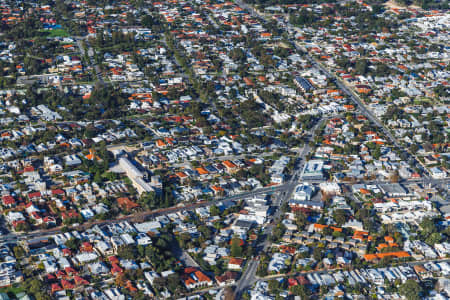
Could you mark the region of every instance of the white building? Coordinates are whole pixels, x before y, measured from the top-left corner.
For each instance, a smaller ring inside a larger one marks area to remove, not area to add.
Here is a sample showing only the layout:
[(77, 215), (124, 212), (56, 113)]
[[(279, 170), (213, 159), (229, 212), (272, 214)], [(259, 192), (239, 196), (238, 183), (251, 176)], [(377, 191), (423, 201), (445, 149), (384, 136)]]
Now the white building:
[(447, 173), (440, 168), (436, 167), (434, 167), (430, 169), (431, 175), (434, 179), (442, 179), (447, 177)]
[(295, 190), (293, 198), (294, 200), (305, 201), (310, 201), (313, 195), (315, 189), (314, 186), (311, 185), (307, 183), (303, 183), (303, 184), (298, 185)]
[(135, 187), (139, 194), (141, 194), (145, 192), (150, 192), (154, 191), (153, 187), (147, 182), (146, 181), (147, 175), (142, 172), (129, 160), (125, 157), (121, 157), (119, 160), (119, 165), (121, 168), (132, 182), (133, 186)]

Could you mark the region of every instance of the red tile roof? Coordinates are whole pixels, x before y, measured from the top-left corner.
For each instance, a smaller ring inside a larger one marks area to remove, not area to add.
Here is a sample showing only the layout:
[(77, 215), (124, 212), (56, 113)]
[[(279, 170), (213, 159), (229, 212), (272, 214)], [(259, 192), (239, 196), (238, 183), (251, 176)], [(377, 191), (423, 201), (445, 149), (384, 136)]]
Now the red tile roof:
[(2, 199), (4, 205), (10, 205), (15, 204), (15, 201), (14, 197), (13, 197), (9, 195), (5, 195), (7, 196), (3, 196)]
[(41, 197), (41, 193), (39, 192), (31, 192), (33, 193), (29, 193), (28, 196), (29, 199), (37, 198)]

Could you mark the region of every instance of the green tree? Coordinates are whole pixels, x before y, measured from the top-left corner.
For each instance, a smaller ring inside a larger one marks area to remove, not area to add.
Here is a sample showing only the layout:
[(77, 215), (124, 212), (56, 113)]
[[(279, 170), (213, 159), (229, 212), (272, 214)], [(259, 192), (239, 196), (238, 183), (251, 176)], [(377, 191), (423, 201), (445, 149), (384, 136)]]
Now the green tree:
[(168, 276), (167, 284), (167, 288), (173, 293), (174, 293), (181, 288), (181, 280), (180, 276), (176, 273)]
[(38, 295), (39, 294), (45, 289), (44, 286), (43, 282), (39, 280), (36, 278), (30, 278), (26, 280), (23, 286), (27, 291), (34, 295)]
[(374, 159), (378, 160), (380, 158), (381, 154), (381, 147), (378, 145), (376, 145), (376, 146), (372, 152), (371, 152)]
[(205, 237), (206, 240), (209, 240), (212, 236), (212, 231), (209, 227), (204, 225), (200, 225), (198, 228), (199, 232), (202, 233), (203, 237)]
[(286, 228), (280, 221), (272, 231), (272, 233), (271, 240), (275, 242), (281, 239), (286, 230)]
[(296, 213), (296, 224), (300, 229), (304, 229), (307, 223), (307, 217), (303, 212), (299, 211), (300, 212)]
[(81, 244), (81, 240), (80, 240), (76, 238), (72, 238), (68, 240), (67, 240), (65, 244), (66, 247), (73, 251), (77, 251), (80, 248)]
[(148, 28), (150, 28), (156, 23), (154, 18), (150, 15), (145, 15), (142, 19), (142, 25)]
[(425, 242), (430, 245), (432, 246), (436, 244), (441, 242), (442, 241), (442, 237), (440, 233), (436, 232), (434, 232), (426, 238)]
[(210, 208), (210, 212), (211, 216), (215, 216), (220, 215), (220, 210), (218, 206), (216, 205), (211, 205)]
[(342, 226), (347, 220), (347, 214), (346, 210), (338, 209), (337, 209), (333, 211), (333, 218), (338, 226)]
[(434, 220), (431, 218), (424, 218), (422, 222), (421, 221), (420, 226), (422, 229), (422, 234), (425, 238), (426, 237), (437, 231), (437, 229)]
[(304, 285), (295, 285), (290, 288), (291, 292), (296, 296), (299, 296), (302, 300), (307, 299), (308, 299), (308, 291)]
[(416, 281), (412, 280), (408, 280), (398, 288), (401, 295), (405, 296), (408, 300), (417, 300), (421, 299), (422, 289), (422, 288)]
[(103, 182), (103, 179), (100, 172), (98, 171), (97, 171), (94, 176), (94, 182), (99, 184)]
[(359, 74), (364, 75), (367, 73), (368, 69), (367, 62), (364, 60), (358, 60), (355, 65), (356, 72)]
[(119, 247), (117, 252), (118, 256), (124, 259), (132, 260), (137, 258), (137, 250), (134, 246), (130, 245), (124, 245)]
[(18, 245), (16, 246), (14, 246), (13, 251), (16, 258), (20, 258), (24, 256), (26, 254), (24, 248)]
[(31, 230), (31, 227), (29, 223), (25, 222), (23, 223), (19, 223), (16, 227), (16, 231), (23, 232), (27, 232)]
[(167, 286), (167, 279), (163, 277), (157, 277), (159, 278), (155, 278), (155, 279), (152, 285), (153, 285), (154, 288), (158, 290), (161, 290)]
[(313, 253), (313, 258), (317, 261), (321, 261), (324, 255), (323, 249), (319, 247), (315, 247), (317, 248), (314, 248)]
[(177, 238), (179, 242), (180, 247), (183, 248), (188, 248), (188, 244), (192, 239), (191, 235), (189, 233), (183, 232), (185, 233), (181, 233)]
[(275, 279), (272, 279), (268, 281), (268, 287), (270, 292), (273, 293), (277, 292), (280, 287), (280, 283), (279, 281)]

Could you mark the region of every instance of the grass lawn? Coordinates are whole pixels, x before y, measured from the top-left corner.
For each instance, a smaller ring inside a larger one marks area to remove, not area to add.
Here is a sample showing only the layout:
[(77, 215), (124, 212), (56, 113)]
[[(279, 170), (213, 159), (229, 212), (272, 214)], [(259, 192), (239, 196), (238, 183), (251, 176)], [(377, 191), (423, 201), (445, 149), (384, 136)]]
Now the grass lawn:
[(43, 32), (47, 33), (46, 37), (69, 37), (69, 33), (64, 29), (54, 29), (52, 30), (41, 30), (41, 32)]
[(9, 294), (13, 294), (15, 295), (22, 292), (26, 292), (22, 286), (18, 285), (14, 285), (9, 287), (0, 288), (0, 292)]

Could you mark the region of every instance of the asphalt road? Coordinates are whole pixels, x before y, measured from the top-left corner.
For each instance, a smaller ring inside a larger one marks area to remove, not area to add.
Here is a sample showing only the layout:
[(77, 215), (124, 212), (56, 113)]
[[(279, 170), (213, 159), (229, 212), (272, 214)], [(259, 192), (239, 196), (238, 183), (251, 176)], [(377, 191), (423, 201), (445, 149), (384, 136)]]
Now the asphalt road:
[[(298, 182), (292, 180), (280, 185), (270, 187), (266, 187), (252, 191), (235, 195), (228, 196), (221, 198), (192, 204), (142, 212), (127, 216), (123, 216), (112, 220), (98, 220), (90, 222), (86, 222), (78, 226), (73, 228), (73, 230), (85, 230), (95, 225), (100, 225), (119, 223), (124, 221), (137, 222), (142, 222), (158, 216), (165, 215), (182, 211), (195, 209), (196, 208), (209, 206), (225, 200), (235, 200), (237, 201), (271, 193), (286, 193), (284, 199), (279, 204), (280, 207), (283, 201), (288, 201), (288, 200)], [(39, 230), (27, 233), (11, 233), (1, 236), (0, 237), (0, 243), (13, 243), (22, 240), (34, 238), (44, 238), (61, 232), (62, 227), (56, 227), (45, 230)], [(424, 178), (422, 179), (414, 179), (402, 181), (401, 183), (416, 183), (436, 185), (450, 183), (450, 178), (440, 179)], [(375, 181), (360, 181), (357, 183), (374, 184), (391, 183), (388, 181)], [(297, 173), (302, 169), (303, 162), (300, 162)], [(312, 183), (318, 183), (322, 181), (306, 181)], [(303, 153), (308, 153), (305, 149)]]
[(77, 37), (76, 40), (78, 46), (82, 56), (83, 54), (84, 56), (85, 50), (82, 44), (83, 39), (86, 43), (87, 47), (87, 53), (90, 61), (89, 62), (90, 64), (93, 68), (98, 81), (100, 84), (104, 85), (105, 82), (104, 82), (100, 68), (94, 59), (94, 52), (93, 48), (89, 45), (87, 38), (83, 37)]
[[(261, 195), (279, 191), (284, 191), (291, 186), (288, 184), (270, 187), (266, 187), (253, 191), (225, 197), (208, 201), (180, 206), (176, 206), (168, 208), (148, 211), (140, 212), (132, 215), (124, 216), (110, 220), (97, 220), (89, 222), (89, 221), (74, 227), (73, 230), (85, 230), (95, 225), (101, 225), (117, 223), (126, 221), (135, 222), (142, 222), (158, 216), (165, 215), (178, 212), (212, 205), (225, 200), (234, 200), (238, 201), (246, 198), (250, 198)], [(36, 238), (44, 238), (61, 232), (62, 226), (49, 229), (35, 231), (27, 233), (10, 233), (6, 235), (0, 236), (0, 243), (13, 243), (22, 240)]]
[[(411, 160), (416, 165), (421, 165), (423, 171), (430, 175), (429, 171), (422, 165), (415, 155), (414, 155), (406, 148), (399, 144), (398, 139), (394, 137), (390, 131), (366, 106), (360, 99), (360, 97), (350, 88), (346, 85), (336, 76), (330, 72), (311, 56), (309, 55), (307, 51), (294, 42), (293, 44), (297, 51), (299, 51), (305, 58), (309, 60), (312, 65), (323, 72), (324, 74), (333, 79), (335, 84), (339, 87), (370, 121), (378, 127), (390, 141), (393, 145), (404, 152)], [(235, 3), (249, 12), (252, 17), (257, 18), (263, 21), (263, 23), (267, 23), (267, 22), (264, 16), (256, 11), (251, 5), (247, 5), (243, 0), (235, 0)], [(289, 23), (278, 22), (278, 25), (289, 34), (289, 32), (295, 32), (294, 27)]]
[[(295, 165), (295, 169), (289, 181), (285, 185), (285, 189), (281, 191), (281, 196), (279, 201), (276, 206), (276, 209), (273, 216), (273, 220), (277, 220), (280, 219), (282, 212), (281, 208), (283, 204), (289, 201), (298, 183), (298, 179), (303, 169), (305, 157), (310, 151), (309, 141), (314, 140), (316, 130), (325, 119), (320, 119), (311, 130), (312, 134), (310, 138), (304, 142), (304, 146), (300, 152), (298, 158), (297, 165)], [(243, 293), (257, 281), (256, 272), (259, 264), (259, 260), (251, 260), (248, 266), (243, 273), (236, 286), (235, 293), (236, 299), (240, 299)], [(259, 242), (256, 248), (256, 257), (263, 251), (266, 252), (269, 248), (271, 244), (270, 240), (268, 239), (272, 234), (275, 224), (271, 223), (266, 226), (265, 233), (263, 240)]]
[[(344, 84), (333, 74), (332, 74), (305, 51), (296, 43), (294, 43), (295, 48), (307, 58), (313, 66), (320, 70), (330, 78), (332, 78), (337, 86), (349, 97), (366, 117), (382, 131), (387, 138), (391, 141), (393, 145), (399, 149), (403, 149), (408, 156), (412, 157), (417, 161), (415, 157), (407, 150), (399, 144), (397, 140), (378, 118), (376, 118), (373, 114), (362, 102), (357, 95)], [(237, 282), (235, 293), (236, 299), (240, 299), (244, 291), (256, 281), (256, 272), (259, 261), (252, 261), (242, 275), (241, 279)], [(301, 164), (296, 170), (290, 181), (286, 185), (286, 189), (283, 191), (284, 195), (277, 210), (275, 212), (274, 217), (275, 221), (280, 215), (281, 210), (279, 209), (285, 201), (289, 201), (296, 185), (293, 181), (302, 169)], [(263, 20), (264, 24), (266, 22), (265, 18), (252, 7), (240, 0), (235, 0), (235, 3), (249, 12), (251, 16)], [(273, 225), (269, 224), (266, 228), (267, 235), (263, 243), (264, 245), (263, 249), (265, 250), (269, 246), (269, 242), (267, 238), (272, 233)], [(417, 181), (420, 183), (432, 183), (437, 184), (438, 180), (427, 177)], [(305, 153), (310, 152), (306, 143), (300, 156), (302, 164)], [(281, 28), (286, 29), (286, 24), (279, 24)], [(292, 29), (292, 26), (288, 22), (287, 29)], [(315, 130), (311, 131), (315, 134)], [(314, 140), (313, 136), (310, 140)]]

